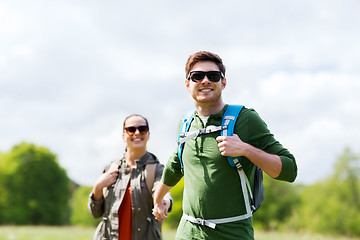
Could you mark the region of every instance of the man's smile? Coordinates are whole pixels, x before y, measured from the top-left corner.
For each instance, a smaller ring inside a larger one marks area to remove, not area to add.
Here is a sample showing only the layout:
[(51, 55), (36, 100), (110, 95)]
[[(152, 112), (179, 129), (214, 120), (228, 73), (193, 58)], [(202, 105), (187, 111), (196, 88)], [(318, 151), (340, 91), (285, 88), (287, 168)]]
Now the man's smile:
[(210, 92), (214, 90), (211, 88), (203, 88), (198, 90), (201, 92)]

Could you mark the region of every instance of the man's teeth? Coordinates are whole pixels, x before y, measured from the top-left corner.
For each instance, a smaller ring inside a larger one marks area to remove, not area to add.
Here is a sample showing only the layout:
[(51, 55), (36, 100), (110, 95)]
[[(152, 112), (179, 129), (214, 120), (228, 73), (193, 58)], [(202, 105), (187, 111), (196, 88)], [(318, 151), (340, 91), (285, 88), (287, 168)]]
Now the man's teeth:
[(209, 92), (213, 90), (211, 89), (203, 89), (199, 91), (205, 92)]

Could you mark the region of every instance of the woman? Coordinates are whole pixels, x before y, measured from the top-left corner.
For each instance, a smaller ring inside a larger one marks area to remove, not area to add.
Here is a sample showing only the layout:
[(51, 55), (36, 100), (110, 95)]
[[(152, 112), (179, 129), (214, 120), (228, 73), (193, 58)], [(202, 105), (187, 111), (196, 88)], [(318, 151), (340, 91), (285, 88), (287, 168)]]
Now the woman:
[[(162, 239), (159, 224), (152, 214), (153, 202), (152, 196), (161, 180), (163, 169), (156, 156), (146, 150), (146, 145), (149, 138), (149, 127), (147, 119), (137, 114), (126, 117), (123, 126), (123, 139), (126, 144), (126, 151), (122, 159), (111, 163), (106, 166), (102, 174), (95, 183), (89, 198), (89, 209), (94, 218), (104, 217), (95, 231), (94, 239), (116, 239), (129, 240), (133, 239), (144, 240), (151, 240)], [(163, 203), (167, 206), (167, 210), (170, 211), (172, 203), (171, 195), (169, 193), (163, 198)]]

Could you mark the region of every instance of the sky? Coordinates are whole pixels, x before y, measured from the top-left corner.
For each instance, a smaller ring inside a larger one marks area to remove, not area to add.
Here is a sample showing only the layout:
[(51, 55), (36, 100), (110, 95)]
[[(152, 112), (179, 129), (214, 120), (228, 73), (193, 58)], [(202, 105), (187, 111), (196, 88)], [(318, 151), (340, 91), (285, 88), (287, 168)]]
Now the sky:
[(122, 125), (125, 117), (136, 112), (148, 118), (150, 127), (150, 139), (147, 147), (164, 165), (176, 147), (176, 128), (184, 112), (193, 106), (193, 101), (185, 87), (185, 62), (190, 55), (201, 50), (213, 51), (222, 58), (226, 67), (227, 86), (223, 92), (224, 102), (231, 104), (241, 104), (256, 110), (264, 120), (275, 137), (297, 158), (298, 176), (295, 182), (301, 184), (313, 184), (332, 174), (335, 161), (346, 147), (360, 154), (360, 14), (360, 0), (324, 1), (301, 0), (249, 1), (236, 0), (222, 1), (170, 1), (166, 0), (152, 1), (50, 1), (0, 0), (0, 152), (10, 151), (13, 146), (23, 142), (27, 142), (46, 147), (57, 156), (58, 161), (73, 181), (83, 185), (93, 185), (107, 162), (122, 157), (125, 147), (122, 138)]

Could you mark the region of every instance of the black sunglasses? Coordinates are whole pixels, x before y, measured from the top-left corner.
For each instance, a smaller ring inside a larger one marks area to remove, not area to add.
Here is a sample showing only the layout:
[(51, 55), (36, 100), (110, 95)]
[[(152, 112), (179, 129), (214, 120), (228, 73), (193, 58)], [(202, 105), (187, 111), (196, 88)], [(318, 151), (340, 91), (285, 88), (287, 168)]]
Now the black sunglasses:
[(134, 135), (137, 129), (141, 135), (144, 135), (148, 133), (149, 129), (149, 127), (145, 125), (141, 125), (143, 126), (133, 127), (135, 126), (125, 127), (124, 129), (126, 133), (130, 136)]
[(202, 81), (206, 75), (208, 79), (212, 82), (217, 82), (221, 80), (224, 76), (222, 72), (220, 71), (194, 71), (190, 72), (187, 78), (189, 81), (190, 79), (195, 82), (200, 81)]

